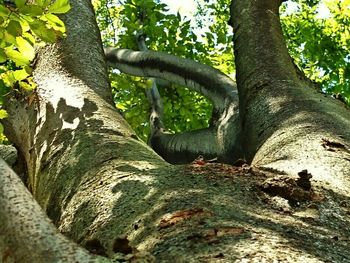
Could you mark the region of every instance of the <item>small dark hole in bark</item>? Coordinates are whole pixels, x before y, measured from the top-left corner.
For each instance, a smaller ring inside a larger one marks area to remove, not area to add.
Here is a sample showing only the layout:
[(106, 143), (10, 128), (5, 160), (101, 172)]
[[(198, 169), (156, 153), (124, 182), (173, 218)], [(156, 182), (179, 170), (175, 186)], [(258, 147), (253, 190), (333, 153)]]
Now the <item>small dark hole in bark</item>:
[(102, 245), (100, 241), (96, 239), (91, 239), (93, 240), (88, 240), (85, 244), (85, 248), (92, 253), (95, 254), (103, 256), (107, 256), (107, 254), (106, 250)]
[(129, 240), (127, 238), (123, 237), (124, 238), (119, 238), (115, 239), (113, 246), (113, 251), (116, 253), (131, 254), (133, 251), (132, 247), (129, 244)]

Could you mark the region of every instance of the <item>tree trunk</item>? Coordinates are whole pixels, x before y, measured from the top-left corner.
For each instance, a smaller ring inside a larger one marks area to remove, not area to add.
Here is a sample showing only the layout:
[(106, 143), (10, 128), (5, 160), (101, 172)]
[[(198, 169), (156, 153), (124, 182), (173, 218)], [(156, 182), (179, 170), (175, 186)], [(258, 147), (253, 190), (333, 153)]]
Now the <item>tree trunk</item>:
[[(34, 197), (61, 233), (95, 254), (110, 258), (119, 258), (121, 252), (126, 259), (163, 262), (231, 262), (245, 258), (260, 262), (266, 260), (320, 262), (324, 261), (345, 262), (350, 260), (350, 253), (348, 249), (350, 217), (349, 177), (350, 171), (350, 112), (345, 107), (305, 87), (287, 52), (281, 32), (278, 16), (279, 1), (236, 0), (231, 3), (235, 34), (235, 51), (243, 143), (246, 159), (252, 162), (251, 166), (236, 167), (223, 164), (197, 164), (173, 166), (167, 163), (137, 137), (115, 109), (111, 97), (101, 42), (90, 0), (71, 0), (72, 9), (64, 18), (68, 33), (66, 39), (40, 50), (35, 66), (34, 76), (38, 86), (38, 100), (29, 105), (27, 101), (13, 97), (8, 101), (7, 108), (10, 116), (5, 123), (7, 134), (19, 152), (19, 159), (24, 165), (22, 177)], [(0, 209), (0, 251), (4, 262), (57, 262), (62, 258), (67, 262), (88, 262), (90, 255), (57, 233), (52, 234), (52, 226), (25, 191), (5, 165), (0, 162), (0, 207), (16, 207), (20, 209)], [(22, 207), (26, 207), (26, 222), (34, 222), (31, 226), (18, 219)], [(24, 255), (32, 253), (34, 243), (41, 256), (26, 259)], [(46, 234), (57, 241), (40, 242)], [(12, 196), (24, 196), (17, 202), (11, 203)], [(2, 186), (14, 184), (16, 189)], [(310, 172), (314, 179), (309, 181)]]
[(328, 185), (335, 191), (342, 190), (344, 194), (349, 194), (350, 156), (350, 111), (345, 105), (311, 89), (304, 79), (300, 77), (299, 73), (288, 53), (283, 37), (279, 19), (278, 10), (280, 1), (237, 1), (232, 1), (232, 14), (235, 36), (234, 44), (237, 73), (237, 83), (240, 99), (240, 113), (243, 120), (243, 128), (244, 139), (243, 146), (247, 160), (258, 166), (272, 168), (291, 175), (295, 175), (302, 170), (308, 170), (318, 182)]

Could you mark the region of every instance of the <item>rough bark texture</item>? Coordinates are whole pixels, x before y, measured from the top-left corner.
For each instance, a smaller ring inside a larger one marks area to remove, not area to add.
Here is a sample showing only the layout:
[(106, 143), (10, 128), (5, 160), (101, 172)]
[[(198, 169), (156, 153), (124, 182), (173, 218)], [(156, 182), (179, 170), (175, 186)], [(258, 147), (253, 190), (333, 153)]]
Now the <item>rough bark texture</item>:
[(234, 40), (234, 46), (237, 72), (237, 82), (240, 100), (240, 110), (244, 139), (243, 146), (247, 160), (258, 166), (269, 167), (291, 175), (295, 175), (302, 170), (306, 169), (312, 174), (314, 179), (329, 184), (335, 191), (340, 190), (349, 195), (350, 155), (350, 111), (344, 104), (308, 88), (308, 84), (301, 78), (287, 51), (280, 25), (278, 10), (280, 1), (245, 1), (233, 0), (232, 5), (232, 17), (235, 35)]
[[(5, 123), (7, 135), (19, 150), (20, 159), (25, 165), (23, 177), (33, 195), (49, 216), (57, 226), (63, 225), (67, 216), (67, 211), (74, 210), (70, 205), (75, 205), (74, 200), (78, 199), (80, 204), (84, 204), (84, 200), (79, 195), (91, 199), (92, 188), (96, 187), (104, 179), (101, 173), (108, 177), (113, 177), (114, 169), (118, 166), (123, 166), (125, 162), (130, 161), (147, 165), (150, 160), (160, 161), (161, 159), (143, 143), (140, 142), (113, 106), (111, 97), (102, 47), (99, 33), (90, 1), (71, 1), (73, 9), (63, 18), (67, 27), (68, 37), (56, 44), (44, 48), (39, 52), (34, 73), (34, 77), (38, 85), (37, 95), (39, 99), (30, 105), (25, 98), (11, 97), (6, 105), (10, 116)], [(92, 204), (97, 206), (96, 213), (103, 215), (100, 211), (106, 209), (102, 204)], [(116, 172), (114, 176), (121, 176)], [(108, 190), (102, 192), (107, 194)]]
[[(247, 159), (260, 166), (260, 170), (245, 164), (241, 167), (218, 164), (171, 166), (154, 153), (147, 145), (139, 141), (114, 108), (109, 95), (109, 88), (101, 44), (90, 2), (86, 0), (71, 0), (73, 9), (65, 18), (69, 37), (40, 51), (34, 74), (38, 87), (39, 101), (31, 105), (21, 98), (12, 98), (8, 104), (10, 117), (5, 124), (8, 136), (18, 149), (20, 160), (25, 163), (26, 180), (33, 195), (60, 231), (77, 243), (86, 247), (90, 252), (112, 258), (118, 253), (133, 254), (133, 258), (161, 262), (232, 262), (247, 259), (257, 262), (276, 260), (294, 262), (350, 262), (348, 246), (350, 237), (349, 161), (349, 111), (338, 104), (304, 88), (285, 49), (278, 21), (278, 1), (236, 0), (232, 5), (235, 28), (235, 46), (240, 103), (245, 138), (244, 143)], [(3, 261), (21, 259), (25, 252), (32, 253), (34, 243), (37, 250), (55, 254), (55, 246), (62, 241), (62, 247), (68, 246), (67, 251), (75, 251), (73, 245), (58, 235), (54, 241), (39, 242), (45, 232), (39, 226), (52, 230), (50, 225), (23, 187), (4, 164), (0, 162), (0, 208), (0, 218), (5, 227), (0, 228), (0, 250)], [(23, 217), (16, 212), (26, 206), (29, 222), (22, 222)], [(40, 253), (40, 258), (31, 262), (56, 262), (57, 257), (48, 260)], [(139, 253), (135, 250), (150, 252), (154, 257)], [(67, 262), (76, 260), (74, 252)], [(310, 171), (314, 177), (310, 183)]]
[(16, 148), (10, 145), (0, 145), (0, 158), (4, 159), (8, 164), (9, 166), (13, 166), (16, 163), (17, 159), (17, 152)]
[(68, 239), (58, 232), (56, 228), (48, 218), (17, 176), (4, 161), (0, 159), (0, 223), (0, 249), (1, 255), (0, 262), (21, 262), (25, 263), (40, 262), (107, 262), (101, 257), (95, 256)]

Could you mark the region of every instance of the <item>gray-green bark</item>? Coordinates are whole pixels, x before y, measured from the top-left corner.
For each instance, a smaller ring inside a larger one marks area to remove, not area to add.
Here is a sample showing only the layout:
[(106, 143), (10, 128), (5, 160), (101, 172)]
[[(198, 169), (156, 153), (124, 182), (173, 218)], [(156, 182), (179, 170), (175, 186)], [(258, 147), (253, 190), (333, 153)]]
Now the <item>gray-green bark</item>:
[[(240, 168), (219, 164), (200, 166), (173, 166), (166, 163), (144, 143), (139, 141), (114, 108), (109, 95), (109, 87), (102, 49), (90, 2), (86, 0), (71, 0), (73, 10), (65, 17), (68, 33), (68, 38), (40, 51), (34, 74), (38, 87), (39, 101), (30, 107), (22, 101), (10, 100), (8, 106), (10, 116), (5, 124), (8, 135), (19, 151), (19, 160), (25, 163), (28, 186), (35, 198), (61, 232), (77, 243), (88, 248), (91, 252), (112, 258), (119, 252), (138, 254), (135, 250), (150, 252), (154, 257), (141, 253), (138, 257), (161, 262), (214, 262), (218, 261), (234, 262), (245, 258), (257, 261), (322, 262), (346, 262), (350, 260), (348, 241), (350, 236), (348, 215), (350, 207), (349, 182), (349, 111), (337, 104), (302, 88), (303, 84), (297, 77), (286, 53), (277, 18), (278, 1), (236, 0), (232, 5), (236, 34), (235, 44), (238, 86), (246, 156), (253, 164), (271, 168), (265, 171), (246, 167)], [(32, 253), (32, 244), (37, 244), (36, 250), (55, 254), (57, 244), (63, 240), (62, 247), (69, 246), (61, 253), (75, 251), (75, 246), (57, 234), (55, 242), (40, 242), (40, 225), (52, 229), (48, 221), (33, 203), (17, 179), (13, 179), (23, 197), (21, 202), (8, 206), (21, 209), (23, 203), (27, 204), (32, 216), (38, 215), (31, 232), (27, 230), (33, 226), (21, 222), (22, 215), (5, 209), (0, 209), (0, 219), (12, 227), (0, 228), (0, 250), (3, 261), (20, 258), (25, 252)], [(0, 207), (6, 207), (5, 199), (11, 201), (14, 192), (8, 187), (13, 174), (2, 164), (0, 175), (0, 187)], [(293, 178), (301, 169), (308, 169), (316, 179), (311, 182), (312, 191), (301, 189)], [(280, 181), (280, 192), (273, 198), (262, 191), (270, 188), (274, 181)], [(48, 262), (43, 255), (36, 262)], [(125, 246), (127, 238), (134, 249)], [(329, 182), (328, 186), (320, 188), (325, 180)], [(22, 251), (16, 252), (16, 246), (21, 246)], [(274, 177), (263, 184), (267, 176)], [(323, 170), (315, 171), (316, 164)]]
[(350, 156), (350, 111), (344, 104), (308, 88), (308, 83), (299, 78), (298, 72), (288, 53), (283, 37), (278, 14), (279, 1), (241, 1), (233, 0), (232, 5), (232, 15), (234, 31), (234, 44), (237, 73), (237, 84), (239, 92), (242, 127), (244, 138), (242, 143), (246, 158), (255, 165), (277, 169), (292, 175), (306, 169), (313, 175), (315, 180), (330, 183), (331, 187), (349, 194)]
[(25, 187), (22, 182), (18, 177), (2, 159), (0, 159), (0, 223), (0, 249), (1, 255), (0, 262), (22, 262), (20, 263), (45, 262), (103, 262), (103, 258), (92, 255), (86, 250), (69, 240), (57, 231), (56, 227), (52, 223)]
[(16, 163), (17, 159), (17, 152), (16, 148), (10, 145), (0, 145), (0, 158), (4, 159), (8, 164), (10, 166), (14, 165)]

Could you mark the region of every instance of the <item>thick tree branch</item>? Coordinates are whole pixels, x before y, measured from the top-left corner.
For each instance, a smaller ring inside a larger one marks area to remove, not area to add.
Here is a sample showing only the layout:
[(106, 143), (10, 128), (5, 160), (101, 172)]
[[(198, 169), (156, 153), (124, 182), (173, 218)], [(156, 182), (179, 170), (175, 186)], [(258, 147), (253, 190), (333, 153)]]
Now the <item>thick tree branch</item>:
[(20, 262), (27, 263), (37, 262), (35, 263), (48, 262), (109, 262), (109, 260), (91, 254), (87, 251), (68, 239), (58, 232), (55, 226), (51, 222), (16, 174), (12, 171), (4, 161), (0, 158), (0, 253), (1, 257), (4, 262)]
[(2, 145), (1, 143), (0, 148), (0, 158), (4, 159), (8, 164), (10, 166), (14, 165), (17, 159), (17, 152), (16, 148), (10, 145)]
[(328, 154), (323, 142), (332, 140), (348, 148), (350, 137), (350, 111), (335, 100), (328, 98), (312, 89), (307, 81), (299, 75), (288, 52), (281, 29), (279, 13), (280, 0), (233, 0), (231, 6), (232, 23), (234, 30), (234, 44), (237, 79), (240, 101), (240, 113), (242, 120), (243, 147), (247, 160), (258, 166), (263, 166), (284, 171), (288, 174), (295, 174), (299, 171), (307, 169), (314, 176), (313, 179), (328, 182), (332, 181), (332, 187), (347, 191), (346, 181), (349, 179), (341, 175), (349, 174), (349, 166), (348, 159), (343, 157), (344, 153), (340, 151), (332, 155)]
[(148, 51), (135, 51), (124, 49), (119, 49), (108, 47), (105, 50), (106, 57), (111, 66), (117, 68), (123, 72), (128, 74), (140, 76), (153, 77), (164, 79), (180, 85), (185, 86), (198, 92), (210, 99), (213, 103), (215, 108), (223, 110), (229, 104), (234, 102), (238, 105), (238, 98), (235, 84), (231, 79), (221, 72), (209, 66), (187, 59), (182, 58), (162, 52)]
[[(241, 85), (247, 83), (252, 86), (254, 85), (259, 86), (278, 81), (284, 82), (289, 81), (296, 81), (298, 78), (294, 65), (289, 55), (282, 32), (279, 16), (279, 11), (280, 1), (271, 0), (253, 1), (254, 0), (243, 1), (233, 0), (231, 6), (231, 16), (234, 32), (234, 40), (235, 60), (237, 72), (237, 82)], [(246, 91), (242, 91), (241, 97), (248, 96)], [(253, 94), (248, 95), (253, 97)]]
[(238, 158), (243, 158), (239, 140), (240, 132), (240, 126), (238, 114), (233, 114), (233, 111), (228, 110), (226, 115), (215, 126), (203, 129), (186, 132), (175, 134), (168, 134), (161, 132), (156, 133), (151, 139), (150, 143), (153, 149), (167, 161), (174, 164), (188, 163), (201, 156), (205, 159), (217, 158), (219, 162), (230, 163), (234, 163)]
[(157, 153), (169, 162), (174, 163), (187, 163), (193, 160), (200, 155), (206, 158), (211, 158), (218, 157), (219, 160), (225, 162), (233, 162), (238, 158), (242, 157), (238, 139), (239, 135), (240, 127), (238, 112), (238, 98), (235, 84), (231, 79), (221, 72), (213, 68), (191, 60), (181, 58), (161, 52), (147, 51), (139, 52), (122, 49), (115, 49), (110, 47), (105, 49), (106, 58), (110, 64), (125, 73), (133, 75), (151, 77), (164, 79), (189, 88), (199, 92), (210, 99), (214, 105), (214, 112), (218, 115), (217, 120), (213, 126), (207, 129), (203, 129), (179, 134), (165, 134), (163, 129), (156, 129), (150, 139), (150, 143)]

